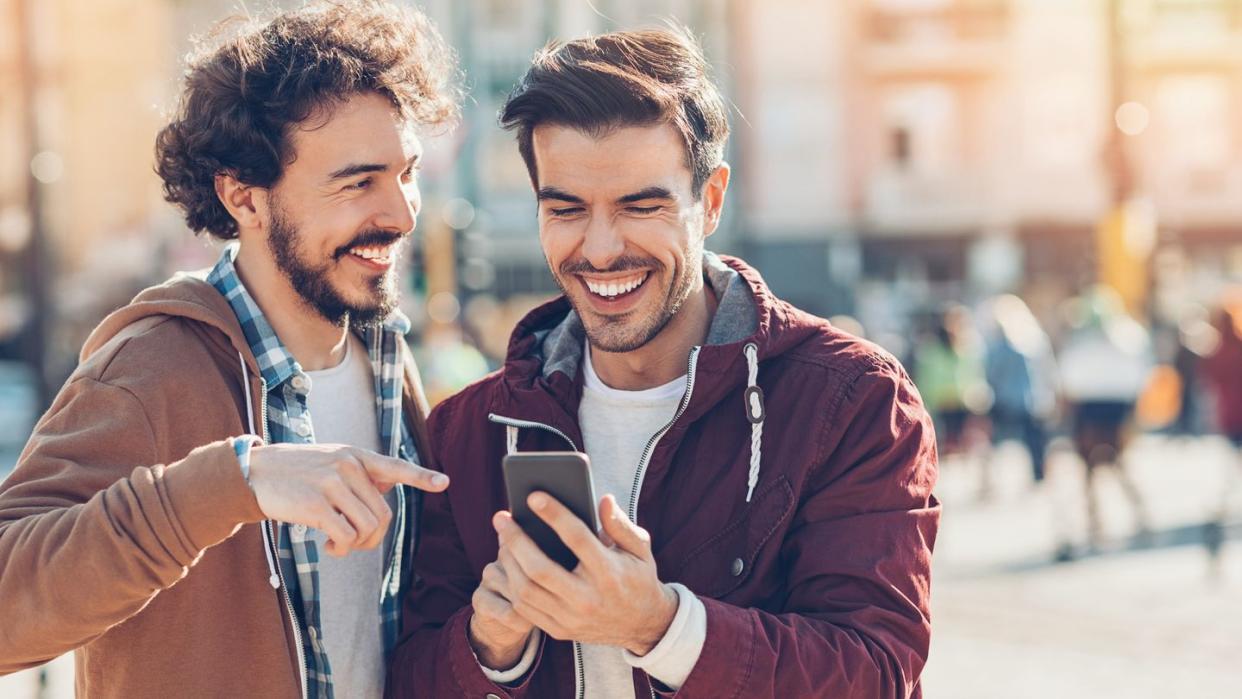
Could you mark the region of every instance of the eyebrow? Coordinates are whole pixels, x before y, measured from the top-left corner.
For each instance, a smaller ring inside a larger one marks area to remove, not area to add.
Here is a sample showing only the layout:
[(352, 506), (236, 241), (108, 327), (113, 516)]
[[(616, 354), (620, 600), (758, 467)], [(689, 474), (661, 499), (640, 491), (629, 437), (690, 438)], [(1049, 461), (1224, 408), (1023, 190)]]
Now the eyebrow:
[[(652, 199), (676, 199), (671, 191), (666, 188), (658, 186), (651, 186), (630, 194), (624, 195), (616, 200), (618, 204), (625, 204)], [(554, 200), (577, 204), (584, 204), (585, 202), (582, 198), (555, 187), (543, 187), (538, 190), (537, 197), (539, 201)]]
[(577, 204), (584, 204), (585, 202), (582, 198), (555, 187), (541, 187), (536, 194), (539, 201), (554, 200)]
[[(355, 163), (343, 167), (331, 173), (328, 178), (329, 182), (352, 177), (362, 174), (377, 172), (385, 172), (389, 169), (388, 165), (380, 163)], [(416, 154), (407, 161), (407, 167), (411, 167), (417, 163), (421, 157), (421, 154)]]
[(627, 204), (650, 199), (667, 199), (671, 200), (676, 198), (671, 191), (663, 187), (657, 186), (652, 186), (630, 194), (625, 195), (617, 199), (617, 203), (622, 204)]

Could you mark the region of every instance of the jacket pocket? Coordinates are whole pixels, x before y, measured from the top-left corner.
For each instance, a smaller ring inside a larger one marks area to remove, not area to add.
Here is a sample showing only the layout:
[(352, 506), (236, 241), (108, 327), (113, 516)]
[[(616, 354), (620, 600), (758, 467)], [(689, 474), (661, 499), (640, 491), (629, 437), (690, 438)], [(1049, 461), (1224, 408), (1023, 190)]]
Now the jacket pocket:
[(758, 554), (790, 515), (794, 505), (793, 489), (785, 476), (781, 476), (755, 492), (751, 502), (745, 504), (742, 512), (709, 539), (692, 550), (675, 570), (673, 579), (681, 581), (696, 592), (714, 599), (720, 599), (734, 590), (752, 575)]

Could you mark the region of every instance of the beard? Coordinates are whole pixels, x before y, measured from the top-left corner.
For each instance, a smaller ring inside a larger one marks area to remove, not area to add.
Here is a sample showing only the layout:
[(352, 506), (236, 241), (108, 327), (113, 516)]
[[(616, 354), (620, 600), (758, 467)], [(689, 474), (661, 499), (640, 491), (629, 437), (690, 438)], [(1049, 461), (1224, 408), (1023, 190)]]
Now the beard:
[(383, 274), (366, 278), (366, 300), (362, 302), (352, 301), (329, 279), (332, 269), (340, 264), (342, 258), (352, 247), (387, 244), (403, 236), (377, 229), (366, 230), (335, 251), (331, 261), (319, 263), (306, 259), (299, 247), (300, 232), (286, 217), (281, 206), (273, 200), (269, 234), (266, 241), (278, 268), (287, 278), (304, 303), (324, 318), (340, 327), (374, 325), (384, 320), (397, 306), (399, 293), (397, 288), (395, 271), (391, 269)]
[(591, 293), (583, 290), (581, 285), (568, 280), (580, 273), (610, 274), (633, 270), (647, 270), (649, 275), (645, 285), (667, 278), (669, 272), (664, 265), (654, 259), (627, 255), (618, 259), (606, 270), (597, 269), (584, 259), (571, 260), (561, 264), (554, 279), (581, 319), (589, 342), (593, 347), (605, 352), (618, 353), (632, 352), (642, 347), (659, 335), (680, 310), (690, 295), (698, 275), (702, 275), (703, 246), (701, 239), (684, 251), (677, 277), (669, 281), (666, 289), (653, 309), (647, 312), (642, 306), (619, 316), (601, 316), (590, 308), (588, 302), (579, 295)]

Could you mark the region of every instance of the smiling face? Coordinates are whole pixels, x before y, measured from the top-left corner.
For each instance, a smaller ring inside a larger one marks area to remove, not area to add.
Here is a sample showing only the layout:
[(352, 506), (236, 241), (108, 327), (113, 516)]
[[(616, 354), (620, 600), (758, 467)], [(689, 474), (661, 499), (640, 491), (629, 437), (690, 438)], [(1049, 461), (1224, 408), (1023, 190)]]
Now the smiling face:
[(702, 197), (695, 196), (684, 143), (676, 130), (667, 124), (619, 127), (598, 135), (552, 124), (535, 127), (532, 140), (538, 184), (540, 242), (554, 277), (582, 320), (591, 345), (607, 352), (631, 352), (647, 344), (669, 325), (687, 299), (703, 287), (701, 263), (704, 239), (716, 229), (728, 175), (728, 168), (721, 167), (705, 186)]
[(267, 245), (277, 266), (306, 305), (334, 323), (368, 324), (380, 321), (395, 308), (398, 297), (396, 266), (404, 242), (414, 228), (420, 201), (414, 173), (421, 155), (421, 144), (388, 100), (375, 93), (355, 95), (306, 121), (290, 137), (295, 158), (270, 192)]

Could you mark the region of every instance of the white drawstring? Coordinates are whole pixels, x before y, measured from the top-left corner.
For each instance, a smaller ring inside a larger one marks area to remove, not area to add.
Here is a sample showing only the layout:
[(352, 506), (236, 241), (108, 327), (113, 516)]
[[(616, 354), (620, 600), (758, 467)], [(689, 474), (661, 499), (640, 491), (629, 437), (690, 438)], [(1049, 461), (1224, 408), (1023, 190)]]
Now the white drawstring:
[(757, 483), (761, 466), (761, 448), (763, 425), (765, 414), (762, 389), (757, 386), (758, 361), (757, 356), (757, 344), (749, 343), (744, 347), (748, 368), (748, 383), (744, 396), (746, 415), (751, 427), (750, 463), (748, 476), (746, 502), (750, 502)]
[[(243, 354), (238, 352), (243, 378), (243, 386), (245, 398), (249, 433), (256, 436), (262, 434), (256, 430), (254, 418), (253, 401), (249, 384), (249, 373)], [(280, 588), (280, 579), (277, 572), (272, 552), (273, 544), (270, 540), (267, 526), (260, 526), (264, 545), (263, 547), (269, 570), (269, 583), (275, 590)]]
[(506, 442), (507, 454), (513, 454), (517, 453), (518, 428), (509, 424), (506, 428)]

